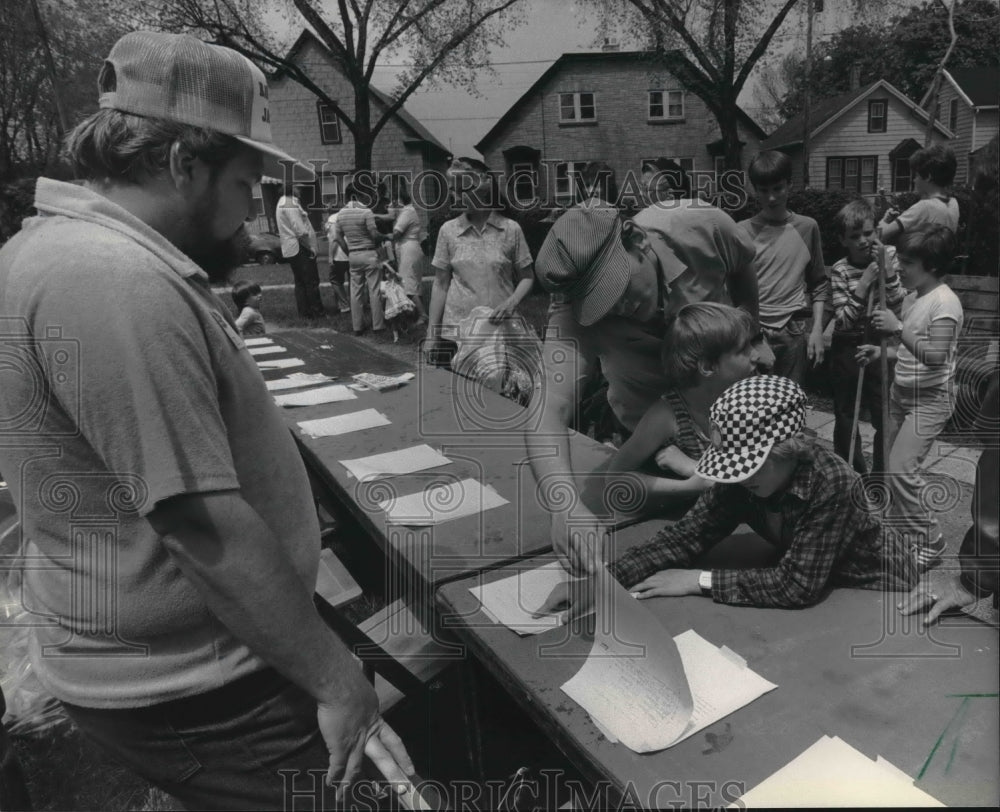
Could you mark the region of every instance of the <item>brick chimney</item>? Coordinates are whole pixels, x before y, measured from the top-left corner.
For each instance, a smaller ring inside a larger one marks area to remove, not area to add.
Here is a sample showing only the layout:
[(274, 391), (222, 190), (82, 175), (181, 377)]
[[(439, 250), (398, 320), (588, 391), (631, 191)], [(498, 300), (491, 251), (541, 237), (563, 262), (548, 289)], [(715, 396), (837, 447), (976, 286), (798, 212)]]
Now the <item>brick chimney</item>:
[(850, 90), (853, 91), (859, 89), (860, 85), (861, 69), (860, 63), (856, 62), (852, 62), (850, 69)]

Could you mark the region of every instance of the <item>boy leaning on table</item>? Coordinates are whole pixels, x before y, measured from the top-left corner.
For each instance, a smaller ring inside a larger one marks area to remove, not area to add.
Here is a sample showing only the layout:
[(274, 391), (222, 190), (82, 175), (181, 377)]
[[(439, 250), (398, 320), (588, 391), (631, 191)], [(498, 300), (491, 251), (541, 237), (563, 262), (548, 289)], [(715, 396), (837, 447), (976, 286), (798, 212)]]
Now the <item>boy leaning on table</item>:
[[(698, 461), (696, 474), (715, 483), (683, 518), (609, 565), (610, 573), (640, 599), (661, 596), (703, 595), (721, 603), (763, 607), (801, 608), (816, 603), (833, 586), (907, 591), (917, 583), (917, 569), (905, 550), (883, 531), (877, 513), (870, 508), (857, 475), (840, 457), (815, 444), (804, 432), (806, 395), (794, 381), (778, 376), (757, 376), (734, 383), (711, 407), (712, 445)], [(711, 548), (733, 534), (742, 522), (775, 547), (779, 560), (772, 566), (743, 569), (700, 569), (696, 563)], [(548, 614), (587, 597), (576, 587), (560, 585), (540, 610)]]

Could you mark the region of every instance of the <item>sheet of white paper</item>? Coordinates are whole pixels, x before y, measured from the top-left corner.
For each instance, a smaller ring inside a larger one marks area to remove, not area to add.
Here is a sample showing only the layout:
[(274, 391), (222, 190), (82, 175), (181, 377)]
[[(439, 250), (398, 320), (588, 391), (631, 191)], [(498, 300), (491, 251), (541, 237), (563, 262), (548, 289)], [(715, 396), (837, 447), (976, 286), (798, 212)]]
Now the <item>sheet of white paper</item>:
[(289, 358), (285, 359), (265, 359), (256, 361), (260, 369), (279, 369), (292, 368), (305, 365), (305, 362), (297, 358)]
[(318, 373), (311, 375), (303, 373), (294, 373), (286, 377), (265, 382), (269, 391), (279, 391), (289, 389), (302, 388), (328, 382), (334, 379), (322, 373)]
[(912, 785), (912, 780), (872, 760), (839, 738), (824, 736), (801, 754), (741, 797), (731, 808), (853, 807), (915, 807), (944, 806), (938, 800)]
[(293, 393), (275, 396), (275, 400), (278, 405), (289, 407), (317, 405), (348, 400), (357, 399), (356, 393), (341, 384), (334, 385)]
[(553, 590), (560, 584), (571, 580), (569, 573), (556, 561), (539, 567), (523, 571), (491, 583), (470, 588), (470, 592), (480, 601), (486, 613), (521, 636), (537, 634), (560, 625), (565, 621), (562, 616), (548, 615), (535, 619), (532, 614), (540, 609)]
[(259, 356), (271, 354), (276, 354), (286, 352), (286, 348), (276, 345), (267, 345), (255, 347), (248, 347), (248, 352), (253, 356)]
[(243, 339), (244, 343), (247, 347), (255, 347), (273, 344), (273, 340), (268, 337), (249, 337)]
[(499, 495), (491, 486), (484, 485), (475, 479), (471, 478), (430, 487), (421, 492), (380, 502), (380, 506), (386, 513), (388, 523), (412, 526), (429, 526), (480, 513), (507, 504), (508, 500)]
[(366, 482), (381, 477), (409, 474), (450, 464), (450, 460), (425, 443), (412, 447), (362, 458), (339, 461), (360, 482)]
[(367, 409), (362, 411), (305, 421), (297, 423), (304, 433), (314, 438), (339, 435), (347, 433), (391, 424), (391, 421), (375, 409)]
[(589, 657), (577, 674), (562, 686), (563, 691), (585, 708), (601, 730), (608, 730), (618, 740), (636, 752), (650, 752), (666, 748), (683, 738), (692, 718), (694, 703), (679, 648), (666, 629), (649, 610), (621, 587), (605, 570), (598, 575), (594, 644)]

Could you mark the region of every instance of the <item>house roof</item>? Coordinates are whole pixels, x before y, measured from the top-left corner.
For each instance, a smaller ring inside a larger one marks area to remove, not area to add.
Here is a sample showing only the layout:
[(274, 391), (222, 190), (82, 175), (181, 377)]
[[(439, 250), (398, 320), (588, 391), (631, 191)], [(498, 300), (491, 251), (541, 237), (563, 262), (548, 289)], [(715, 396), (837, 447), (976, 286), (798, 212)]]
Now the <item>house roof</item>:
[[(523, 107), (536, 96), (539, 90), (557, 74), (575, 64), (594, 61), (611, 62), (628, 62), (651, 59), (655, 54), (650, 51), (596, 51), (564, 53), (550, 65), (534, 83), (511, 106), (497, 121), (475, 146), (482, 153), (487, 145), (499, 136), (506, 126)], [(762, 138), (767, 134), (740, 108), (739, 115), (741, 122)], [(676, 50), (673, 54), (680, 57), (689, 64), (692, 71), (696, 70), (695, 66)]]
[[(915, 115), (925, 120), (929, 117), (918, 105), (885, 80), (879, 80), (868, 85), (830, 98), (819, 100), (812, 105), (810, 113), (810, 137), (814, 137), (832, 124), (856, 104), (875, 92), (880, 90), (893, 95), (909, 107)], [(776, 149), (798, 145), (802, 142), (804, 118), (804, 114), (800, 113), (779, 126), (761, 145), (761, 149)], [(952, 137), (952, 133), (937, 120), (934, 127), (947, 137)]]
[[(450, 155), (450, 151), (416, 118), (406, 110), (405, 106), (401, 106), (394, 115), (402, 122), (405, 127), (412, 131), (415, 137), (413, 140), (423, 142), (446, 155)], [(332, 62), (336, 65), (336, 59), (325, 44), (312, 32), (308, 29), (304, 29), (289, 50), (285, 57), (286, 61), (293, 61), (294, 56), (310, 41), (329, 56)], [(372, 95), (380, 104), (388, 107), (393, 103), (389, 95), (372, 85), (368, 85)], [(285, 72), (283, 68), (279, 68), (271, 74), (273, 78), (278, 78)]]
[[(997, 107), (1000, 94), (1000, 68), (994, 67), (975, 67), (971, 68), (959, 68), (944, 71), (946, 78), (950, 80), (963, 95), (968, 104), (972, 107)], [(930, 89), (924, 100), (929, 96)]]

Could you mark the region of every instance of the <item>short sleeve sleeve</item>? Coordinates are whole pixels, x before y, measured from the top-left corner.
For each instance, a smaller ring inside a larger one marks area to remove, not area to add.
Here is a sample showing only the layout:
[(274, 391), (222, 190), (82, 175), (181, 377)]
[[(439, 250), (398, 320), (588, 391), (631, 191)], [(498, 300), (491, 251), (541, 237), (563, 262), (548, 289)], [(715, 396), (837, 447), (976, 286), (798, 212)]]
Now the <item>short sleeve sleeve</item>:
[(444, 271), (452, 271), (452, 259), (453, 253), (451, 241), (451, 231), (449, 227), (449, 223), (445, 223), (441, 228), (438, 233), (434, 256), (432, 264), (435, 268)]
[(927, 207), (927, 201), (920, 200), (899, 214), (896, 220), (900, 228), (904, 231), (912, 230), (916, 226), (926, 217), (925, 210)]

